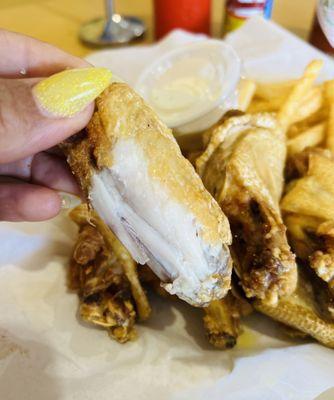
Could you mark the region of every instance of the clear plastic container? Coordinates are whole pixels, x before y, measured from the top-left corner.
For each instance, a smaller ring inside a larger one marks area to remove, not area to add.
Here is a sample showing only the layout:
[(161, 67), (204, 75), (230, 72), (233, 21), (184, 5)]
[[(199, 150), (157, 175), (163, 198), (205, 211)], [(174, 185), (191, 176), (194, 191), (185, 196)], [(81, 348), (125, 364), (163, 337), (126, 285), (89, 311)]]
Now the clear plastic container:
[(141, 74), (136, 84), (135, 88), (157, 113), (164, 122), (178, 134), (187, 134), (205, 130), (219, 120), (226, 111), (236, 106), (236, 91), (240, 76), (240, 61), (232, 47), (219, 40), (208, 39), (174, 49), (158, 59)]

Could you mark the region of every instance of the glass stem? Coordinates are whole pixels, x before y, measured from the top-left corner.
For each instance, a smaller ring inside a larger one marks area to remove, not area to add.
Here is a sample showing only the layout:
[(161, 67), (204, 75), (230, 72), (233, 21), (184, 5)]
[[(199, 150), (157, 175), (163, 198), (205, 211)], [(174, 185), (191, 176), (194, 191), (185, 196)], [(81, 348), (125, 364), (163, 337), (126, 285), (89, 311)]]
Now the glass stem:
[(111, 21), (114, 13), (114, 1), (112, 0), (105, 0), (105, 5), (106, 19), (107, 21)]

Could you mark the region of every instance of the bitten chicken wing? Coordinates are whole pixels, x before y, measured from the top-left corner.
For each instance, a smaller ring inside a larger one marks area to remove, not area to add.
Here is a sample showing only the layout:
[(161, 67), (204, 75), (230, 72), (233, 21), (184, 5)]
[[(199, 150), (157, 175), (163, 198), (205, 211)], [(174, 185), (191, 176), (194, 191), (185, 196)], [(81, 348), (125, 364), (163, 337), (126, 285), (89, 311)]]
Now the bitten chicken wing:
[(93, 207), (106, 224), (110, 226), (116, 235), (129, 251), (134, 259), (141, 264), (147, 263), (161, 280), (165, 289), (193, 305), (202, 306), (213, 300), (222, 298), (230, 288), (231, 262), (228, 246), (232, 241), (228, 221), (216, 202), (206, 190), (191, 164), (183, 157), (171, 131), (160, 121), (155, 114), (131, 88), (122, 83), (113, 83), (97, 100), (95, 113), (86, 130), (65, 146), (70, 166)]
[(287, 241), (286, 230), (282, 220), (279, 205), (283, 184), (283, 171), (285, 162), (286, 150), (284, 133), (274, 117), (269, 114), (256, 114), (229, 118), (214, 130), (209, 143), (205, 151), (197, 161), (197, 169), (206, 187), (215, 198), (229, 219), (233, 236), (232, 248), (236, 271), (240, 279), (244, 290), (247, 297), (256, 297), (268, 304), (275, 305), (281, 297), (291, 294), (296, 286), (297, 276), (295, 258), (291, 251)]
[(70, 216), (79, 226), (79, 235), (74, 249), (69, 271), (69, 287), (78, 292), (80, 299), (80, 306), (79, 311), (81, 318), (91, 323), (107, 328), (110, 336), (123, 343), (135, 337), (134, 325), (138, 314), (139, 319), (144, 320), (149, 317), (151, 309), (144, 291), (139, 281), (136, 269), (136, 265), (126, 250), (114, 236), (108, 228), (97, 230), (96, 225), (103, 224), (93, 211), (88, 210), (87, 205), (82, 205), (71, 211)]

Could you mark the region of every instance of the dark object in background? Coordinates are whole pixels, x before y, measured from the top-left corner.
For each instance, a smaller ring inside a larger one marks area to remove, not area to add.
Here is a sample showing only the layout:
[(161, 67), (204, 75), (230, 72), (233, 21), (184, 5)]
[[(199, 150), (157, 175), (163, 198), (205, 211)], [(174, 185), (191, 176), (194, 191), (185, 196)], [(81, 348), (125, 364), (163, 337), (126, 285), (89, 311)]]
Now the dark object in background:
[(91, 20), (82, 24), (79, 34), (79, 37), (82, 42), (88, 46), (99, 47), (118, 45), (123, 45), (140, 38), (144, 35), (146, 28), (145, 24), (139, 18), (131, 16), (123, 16), (115, 12), (114, 4), (114, 0), (105, 0), (105, 16)]
[(324, 33), (319, 23), (319, 21), (316, 13), (314, 17), (313, 27), (309, 38), (309, 42), (314, 46), (318, 48), (324, 52), (333, 56), (334, 56), (334, 49), (329, 42)]
[(160, 39), (172, 30), (178, 28), (197, 33), (202, 33), (210, 35), (211, 11), (211, 0), (154, 0), (155, 38)]

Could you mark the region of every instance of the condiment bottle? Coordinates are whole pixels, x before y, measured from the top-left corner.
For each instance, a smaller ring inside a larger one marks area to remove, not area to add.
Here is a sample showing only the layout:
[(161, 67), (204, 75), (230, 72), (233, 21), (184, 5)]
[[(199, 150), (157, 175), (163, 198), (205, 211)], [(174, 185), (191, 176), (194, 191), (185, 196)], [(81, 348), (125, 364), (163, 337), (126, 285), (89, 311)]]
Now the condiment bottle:
[[(334, 55), (334, 50), (333, 46), (334, 42), (334, 4), (329, 3), (323, 0), (319, 0), (317, 8), (317, 12), (314, 17), (313, 26), (310, 36), (309, 40), (311, 44), (317, 47), (321, 50), (329, 54)], [(326, 33), (325, 35), (324, 30)]]
[(155, 38), (159, 39), (174, 29), (180, 28), (191, 32), (198, 33), (210, 34), (211, 0), (154, 0)]
[(257, 0), (253, 1), (249, 0), (227, 0), (225, 8), (225, 17), (223, 29), (223, 33), (227, 33), (234, 30), (238, 28), (249, 18), (255, 16), (262, 16), (267, 19), (271, 19), (271, 15), (273, 0)]

